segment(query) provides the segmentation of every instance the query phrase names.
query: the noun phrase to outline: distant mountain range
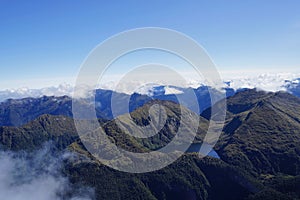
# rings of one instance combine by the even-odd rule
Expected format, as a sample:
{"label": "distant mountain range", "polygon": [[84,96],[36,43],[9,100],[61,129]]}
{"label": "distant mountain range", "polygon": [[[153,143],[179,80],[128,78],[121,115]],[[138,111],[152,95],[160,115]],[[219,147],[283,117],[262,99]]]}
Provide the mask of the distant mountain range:
{"label": "distant mountain range", "polygon": [[[300,98],[285,92],[266,92],[253,89],[246,89],[227,96],[227,116],[223,132],[215,148],[220,158],[207,157],[200,160],[195,152],[187,153],[177,161],[164,169],[144,174],[130,174],[117,171],[107,167],[95,160],[83,146],[77,134],[69,107],[71,99],[66,96],[57,98],[57,97],[28,98],[19,100],[8,100],[0,105],[1,123],[11,123],[0,128],[0,145],[3,149],[16,151],[37,149],[45,142],[51,140],[58,151],[67,148],[79,156],[64,163],[63,171],[72,183],[78,183],[95,188],[96,199],[207,199],[211,200],[224,199],[243,199],[247,200],[274,199],[300,199]],[[118,129],[114,119],[102,118],[98,120],[108,135],[116,145],[134,152],[142,152],[160,148],[169,142],[175,136],[180,116],[177,102],[163,98],[174,98],[162,93],[150,96],[135,94],[130,97],[132,101],[130,114],[136,123],[142,126],[150,122],[147,116],[150,105],[157,103],[166,106],[169,119],[167,124],[157,135],[146,139],[140,139],[132,137]],[[200,126],[194,143],[201,143],[208,125],[210,117],[210,106],[200,113]],[[96,100],[104,105],[113,93],[106,90],[99,90],[96,94]],[[98,107],[99,116],[108,116],[109,111]],[[135,130],[130,123],[123,125],[130,130]],[[118,93],[120,99],[129,97],[125,94]],[[13,116],[19,116],[16,124],[13,123]],[[186,113],[195,113],[185,107]],[[188,92],[184,91],[181,95]]]}
{"label": "distant mountain range", "polygon": [[[124,93],[120,93],[110,90],[98,89],[94,91],[95,96],[95,104],[97,116],[104,119],[112,119],[118,116],[132,111],[153,99],[172,101],[178,103],[181,98],[181,104],[193,111],[200,114],[212,105],[211,97],[209,92],[212,92],[216,98],[215,102],[223,98],[232,96],[237,92],[246,90],[244,87],[237,90],[230,88],[230,84],[228,82],[228,87],[223,89],[222,91],[206,86],[201,86],[195,89],[193,88],[184,88],[172,86],[148,86],[139,91],[141,93],[134,93],[130,95]],[[0,103],[0,125],[4,126],[18,126],[28,122],[43,114],[62,115],[72,117],[72,97],[64,95],[66,96],[52,96],[30,97],[19,99],[8,99]],[[292,94],[296,96],[300,96],[300,83],[299,79],[292,81],[286,81],[286,89]],[[94,101],[93,98],[88,97],[82,100],[84,104],[89,105]],[[111,105],[111,99],[113,95],[116,101],[116,105],[113,112]],[[225,91],[225,95],[221,94]],[[172,90],[175,94],[171,93]]]}
{"label": "distant mountain range", "polygon": [[[193,111],[199,114],[212,105],[209,89],[217,98],[216,102],[225,96],[220,94],[224,91],[226,97],[232,96],[237,92],[247,89],[247,87],[267,85],[267,83],[255,84],[251,85],[250,81],[256,81],[251,79],[243,79],[237,85],[236,80],[225,82],[222,90],[203,85],[196,88],[190,87],[186,88],[174,86],[152,85],[147,85],[137,90],[136,93],[131,94],[123,93],[105,89],[98,89],[94,91],[97,116],[104,119],[111,119],[123,114],[130,112],[143,105],[153,99],[172,101],[178,103],[178,98],[182,100],[181,104]],[[72,117],[72,99],[73,87],[66,84],[58,87],[52,87],[40,89],[30,89],[8,90],[0,92],[0,125],[13,126],[18,126],[28,122],[43,114],[62,115]],[[262,78],[273,79],[276,86],[271,89],[283,90],[300,98],[300,78],[295,78],[291,80],[285,79],[279,76],[264,76]],[[111,98],[113,94],[119,106],[115,106],[114,114],[112,111],[111,104]],[[89,104],[94,100],[87,97],[85,101]],[[197,101],[194,101],[194,95],[196,95]],[[123,106],[128,104],[129,100],[129,106]],[[272,86],[272,82],[268,84]]]}
{"label": "distant mountain range", "polygon": [[[281,91],[285,91],[300,97],[300,74],[282,73],[277,74],[264,74],[257,76],[246,76],[233,79],[224,79],[223,89],[234,91],[238,91],[245,88],[250,89],[257,88],[261,90],[269,91],[274,92]],[[39,89],[32,89],[24,87],[25,88],[9,89],[0,91],[0,102],[4,101],[8,99],[19,99],[23,98],[32,97],[36,98],[44,96],[72,96],[73,92],[73,86],[69,84],[62,84],[56,87],[47,87]],[[180,94],[185,93],[185,90],[193,89],[197,90],[197,89],[205,87],[209,87],[214,88],[214,86],[209,86],[203,81],[198,81],[192,80],[185,87],[179,86],[168,86],[156,84],[147,84],[143,86],[136,89],[135,93],[150,96],[158,96],[165,95]],[[101,85],[101,90],[114,90],[115,83],[113,81],[106,84]],[[121,93],[131,95],[133,91],[128,91],[125,86],[121,91],[116,92]],[[132,84],[137,84],[133,82]]]}
{"label": "distant mountain range", "polygon": [[[123,93],[119,93],[109,90],[105,90],[99,89],[95,91],[95,107],[98,118],[106,119],[109,120],[126,113],[131,112],[152,100],[165,100],[179,103],[178,98],[182,100],[181,104],[198,114],[207,108],[211,106],[211,100],[209,90],[209,88],[203,86],[196,89],[190,88],[182,89],[182,93],[177,95],[171,94],[166,94],[157,92],[152,96],[135,93],[131,95]],[[36,98],[31,97],[20,99],[9,99],[0,103],[0,126],[19,126],[28,122],[43,114],[62,115],[72,117],[72,98],[67,96],[62,96],[58,97],[54,96],[44,96]],[[83,106],[91,106],[94,100],[93,98],[79,99],[78,101],[81,101]],[[222,97],[221,92],[210,87],[211,92],[219,99]],[[234,91],[230,89],[226,89],[226,96],[230,96],[234,94]],[[114,97],[116,104],[113,111],[111,104],[112,96]]]}
{"label": "distant mountain range", "polygon": [[[184,88],[172,86],[148,86],[140,90],[139,93],[135,93],[131,95],[124,93],[120,93],[109,90],[99,89],[95,90],[95,105],[98,118],[110,119],[126,113],[131,112],[137,108],[154,99],[171,101],[179,103],[178,98],[182,100],[181,104],[193,111],[200,114],[212,105],[210,93],[211,91],[217,98],[216,102],[225,96],[220,94],[224,91],[226,97],[232,96],[237,92],[245,90],[245,88],[242,88],[235,90],[230,87],[230,83],[226,83],[229,85],[221,91],[207,86],[201,86],[195,89],[193,88]],[[18,126],[28,122],[43,114],[62,115],[72,117],[72,101],[71,96],[52,96],[30,97],[19,99],[8,99],[0,103],[0,125],[13,126],[13,125]],[[293,81],[286,81],[285,86],[288,92],[296,96],[300,97],[300,78]],[[114,107],[114,112],[112,112],[111,103],[112,94],[117,101],[116,102],[117,106]],[[84,103],[91,104],[94,100],[90,98],[86,98]],[[196,96],[196,102],[193,97]],[[71,91],[71,88],[67,87]],[[41,93],[36,93],[40,95]]]}

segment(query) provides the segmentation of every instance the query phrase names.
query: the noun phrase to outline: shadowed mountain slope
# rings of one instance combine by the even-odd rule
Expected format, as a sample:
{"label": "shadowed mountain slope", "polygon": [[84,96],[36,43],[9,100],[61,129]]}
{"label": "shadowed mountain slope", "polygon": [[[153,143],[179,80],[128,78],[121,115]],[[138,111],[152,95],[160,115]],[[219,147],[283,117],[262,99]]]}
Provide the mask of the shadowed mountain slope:
{"label": "shadowed mountain slope", "polygon": [[227,99],[228,113],[224,132],[217,146],[217,151],[222,159],[231,164],[236,165],[260,174],[269,174],[282,173],[292,175],[300,175],[300,99],[290,94],[281,92],[275,93],[269,93],[253,90],[247,90],[239,93],[234,96]]}

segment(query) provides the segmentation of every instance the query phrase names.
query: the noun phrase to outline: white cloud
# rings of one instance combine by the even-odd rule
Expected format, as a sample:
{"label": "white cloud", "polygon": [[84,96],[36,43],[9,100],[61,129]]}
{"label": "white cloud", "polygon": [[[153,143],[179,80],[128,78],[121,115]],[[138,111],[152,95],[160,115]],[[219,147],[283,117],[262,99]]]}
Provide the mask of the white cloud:
{"label": "white cloud", "polygon": [[288,81],[293,81],[300,77],[300,74],[288,73],[277,73],[273,74],[269,73],[270,74],[263,74],[256,76],[243,77],[232,79],[223,80],[229,82],[229,87],[234,89],[245,88],[257,88],[262,90],[275,92],[278,91],[285,91],[287,90],[286,85]]}
{"label": "white cloud", "polygon": [[173,94],[181,94],[184,92],[182,91],[177,88],[170,87],[166,86],[168,87],[165,87],[165,93],[166,95]]}
{"label": "white cloud", "polygon": [[12,98],[16,99],[30,97],[40,97],[44,95],[49,96],[61,96],[65,95],[72,96],[73,92],[73,86],[69,84],[62,84],[56,87],[55,86],[47,87],[39,89],[31,89],[27,87],[24,87],[16,89],[9,89],[1,91],[0,92],[0,101],[3,101],[7,99]]}
{"label": "white cloud", "polygon": [[[223,81],[230,84],[228,85],[224,83],[223,85],[213,86],[218,88],[223,87],[228,87],[232,88],[236,90],[240,88],[257,88],[262,90],[271,91],[273,92],[282,90],[286,91],[288,82],[295,82],[300,77],[300,73],[264,73],[258,75],[254,73],[239,73],[235,71],[232,73],[223,74]],[[73,91],[74,87],[70,84],[61,84],[60,86],[54,87],[55,86],[38,89],[23,88],[0,91],[0,102],[5,100],[9,98],[14,98],[16,99],[28,97],[39,97],[44,95],[51,96],[62,96],[64,95],[73,96]],[[146,84],[141,81],[131,80],[121,84],[117,84],[120,79],[116,79],[114,76],[115,80],[106,79],[107,81],[102,81],[98,86],[98,88],[113,90],[129,94],[136,92],[144,94],[149,94],[150,88],[144,86],[152,84]],[[190,77],[184,85],[180,82],[174,86],[184,87],[182,88],[189,87],[196,88],[202,85],[210,85],[202,78],[190,76]],[[178,93],[182,92],[170,87],[166,87],[166,93],[169,94],[174,93]],[[91,94],[91,87],[88,92],[88,94],[86,88],[80,93],[80,97],[84,97]],[[156,82],[151,85],[171,85],[164,82]]]}
{"label": "white cloud", "polygon": [[[56,156],[51,155],[51,151],[48,145],[43,149],[32,154],[26,153],[20,153],[1,151],[0,154],[0,190],[1,198],[12,200],[22,200],[26,199],[35,200],[59,200],[66,199],[63,195],[66,191],[70,190],[71,186],[67,178],[61,175],[59,170],[62,160],[69,156],[67,154]],[[70,200],[87,200],[92,198],[88,196],[93,196],[93,190],[85,188],[86,192],[79,196],[75,196],[68,198]]]}

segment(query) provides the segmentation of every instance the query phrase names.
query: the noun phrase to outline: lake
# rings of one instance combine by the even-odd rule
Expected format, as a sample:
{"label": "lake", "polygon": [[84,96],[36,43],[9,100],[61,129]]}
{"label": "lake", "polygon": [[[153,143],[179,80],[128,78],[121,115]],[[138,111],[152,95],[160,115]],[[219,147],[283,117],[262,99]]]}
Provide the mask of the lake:
{"label": "lake", "polygon": [[[191,145],[186,152],[188,153],[192,153],[194,152],[198,153],[199,152],[202,145],[202,143],[195,143],[191,144]],[[215,150],[212,149],[207,155],[208,156],[220,159],[219,155],[218,154]]]}

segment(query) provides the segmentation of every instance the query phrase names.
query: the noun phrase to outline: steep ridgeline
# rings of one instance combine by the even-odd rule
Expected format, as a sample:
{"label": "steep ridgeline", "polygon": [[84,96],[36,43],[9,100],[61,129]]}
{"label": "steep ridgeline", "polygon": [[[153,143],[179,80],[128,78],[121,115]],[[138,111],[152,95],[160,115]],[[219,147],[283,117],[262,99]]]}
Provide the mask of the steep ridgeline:
{"label": "steep ridgeline", "polygon": [[[240,92],[227,99],[227,116],[225,126],[221,137],[215,148],[221,159],[232,166],[235,166],[241,169],[249,172],[267,187],[258,193],[248,198],[251,199],[300,199],[300,103],[300,99],[288,93],[282,92],[273,93],[271,92],[258,91],[253,89]],[[210,109],[206,109],[201,115],[207,119],[210,119]]]}
{"label": "steep ridgeline", "polygon": [[[196,133],[195,142],[201,143],[208,127],[208,121],[182,106],[170,101],[152,100],[129,114],[125,114],[118,117],[103,124],[103,128],[108,136],[119,146],[124,149],[135,152],[143,152],[151,150],[155,150],[163,147],[171,141],[177,133],[179,126],[184,130],[186,135],[192,135]],[[131,133],[137,133],[146,135],[150,132],[155,134],[151,137],[143,138],[134,137]],[[154,110],[153,113],[149,114],[152,106],[156,106],[158,105],[162,106],[163,110]],[[160,112],[165,112],[165,120]],[[180,120],[184,118],[187,120]],[[146,126],[150,126],[147,129]]]}
{"label": "steep ridgeline", "polygon": [[267,174],[282,173],[292,175],[300,175],[300,99],[290,94],[281,92],[275,93],[266,93],[261,91],[251,90],[246,91],[238,93],[234,96],[227,99],[228,112],[226,124],[224,128],[224,133],[217,147],[217,151],[223,160],[227,162],[261,174]]}
{"label": "steep ridgeline", "polygon": [[62,150],[79,138],[77,132],[75,128],[73,119],[66,117],[62,116],[42,115],[36,119],[20,127],[9,127],[5,126],[0,128],[0,141],[1,149],[14,150],[12,151],[27,150],[32,150],[40,148],[45,142],[51,141],[57,149]]}

